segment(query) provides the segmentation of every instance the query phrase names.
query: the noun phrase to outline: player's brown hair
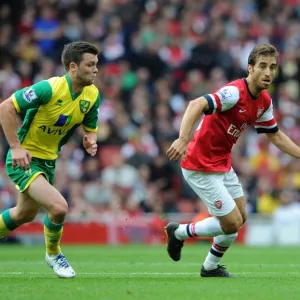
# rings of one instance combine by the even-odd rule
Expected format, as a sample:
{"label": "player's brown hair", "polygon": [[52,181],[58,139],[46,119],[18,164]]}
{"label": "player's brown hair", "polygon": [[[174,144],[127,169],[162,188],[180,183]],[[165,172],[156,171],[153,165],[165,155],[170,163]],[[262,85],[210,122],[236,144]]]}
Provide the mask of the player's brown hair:
{"label": "player's brown hair", "polygon": [[69,44],[65,45],[62,54],[61,59],[66,71],[69,71],[69,66],[71,62],[75,62],[78,66],[80,63],[83,59],[83,55],[84,53],[88,53],[96,55],[98,55],[99,51],[98,50],[93,44],[87,42],[81,41],[77,41],[79,42],[73,42]]}
{"label": "player's brown hair", "polygon": [[252,65],[254,66],[259,56],[272,56],[276,58],[276,62],[278,57],[278,52],[276,48],[273,45],[269,44],[259,44],[253,48],[248,58],[248,64]]}

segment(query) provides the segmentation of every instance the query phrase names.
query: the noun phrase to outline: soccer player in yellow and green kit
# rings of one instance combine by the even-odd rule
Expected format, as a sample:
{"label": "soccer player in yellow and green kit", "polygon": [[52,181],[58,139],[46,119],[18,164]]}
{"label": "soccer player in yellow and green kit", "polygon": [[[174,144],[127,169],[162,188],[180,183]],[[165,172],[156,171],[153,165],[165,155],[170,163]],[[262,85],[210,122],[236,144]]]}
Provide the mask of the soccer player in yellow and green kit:
{"label": "soccer player in yellow and green kit", "polygon": [[[98,51],[92,44],[85,42],[74,42],[65,46],[62,55],[62,61],[67,73],[61,77],[54,77],[17,91],[0,105],[0,119],[2,127],[10,147],[6,162],[6,170],[8,175],[13,181],[20,192],[16,206],[3,212],[0,216],[0,237],[4,237],[21,225],[34,219],[41,206],[45,208],[47,212],[44,222],[44,232],[46,248],[46,260],[49,265],[59,277],[70,278],[75,276],[75,272],[69,264],[61,251],[60,242],[63,230],[63,225],[68,209],[67,202],[53,185],[55,163],[61,148],[68,140],[78,126],[82,125],[85,132],[83,139],[83,145],[88,154],[94,156],[97,151],[96,137],[98,116],[98,110],[100,103],[100,95],[98,89],[93,84],[97,73]],[[16,113],[27,112],[21,127],[17,132]]]}

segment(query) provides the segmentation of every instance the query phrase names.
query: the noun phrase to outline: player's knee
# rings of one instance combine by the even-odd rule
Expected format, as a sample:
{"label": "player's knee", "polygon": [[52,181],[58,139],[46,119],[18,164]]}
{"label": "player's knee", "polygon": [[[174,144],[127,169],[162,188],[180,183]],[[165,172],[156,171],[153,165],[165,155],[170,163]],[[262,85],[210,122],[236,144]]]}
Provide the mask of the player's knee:
{"label": "player's knee", "polygon": [[55,220],[56,221],[63,222],[64,219],[68,211],[68,205],[66,201],[61,201],[61,202],[54,204],[51,208],[50,213],[52,217],[51,219]]}
{"label": "player's knee", "polygon": [[239,215],[234,218],[233,218],[228,222],[225,223],[227,224],[222,224],[222,229],[225,234],[234,234],[238,232],[240,228],[243,224],[243,219],[241,215]]}
{"label": "player's knee", "polygon": [[240,227],[237,223],[233,223],[222,227],[222,228],[223,231],[226,235],[231,234],[237,233]]}

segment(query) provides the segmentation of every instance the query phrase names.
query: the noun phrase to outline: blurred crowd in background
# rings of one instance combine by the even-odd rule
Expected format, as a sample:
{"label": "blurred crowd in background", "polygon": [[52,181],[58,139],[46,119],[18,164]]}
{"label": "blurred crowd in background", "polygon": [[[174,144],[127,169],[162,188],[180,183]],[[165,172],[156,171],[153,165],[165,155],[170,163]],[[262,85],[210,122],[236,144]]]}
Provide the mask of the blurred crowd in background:
{"label": "blurred crowd in background", "polygon": [[[178,134],[181,120],[188,101],[207,93],[213,92],[229,81],[247,76],[247,58],[252,48],[258,43],[272,43],[280,52],[278,73],[269,91],[273,99],[275,115],[281,129],[300,146],[300,1],[294,0],[79,0],[0,0],[0,101],[5,100],[16,90],[54,76],[62,76],[65,72],[59,59],[64,45],[70,42],[81,40],[92,42],[100,49],[98,78],[95,83],[102,95],[99,117],[98,143],[99,149],[97,157],[88,157],[82,147],[82,133],[80,129],[63,149],[57,164],[55,185],[68,201],[70,209],[70,217],[104,218],[113,212],[115,216],[138,216],[148,212],[163,214],[175,212],[191,213],[196,212],[205,213],[205,207],[182,179],[180,165],[168,162],[165,152]],[[269,143],[264,135],[257,135],[255,130],[249,129],[241,137],[233,152],[233,165],[244,187],[250,213],[260,212],[272,215],[279,207],[298,207],[300,199],[300,161],[283,154]],[[15,204],[17,193],[12,183],[5,173],[4,163],[8,146],[1,128],[0,169],[0,211]]]}

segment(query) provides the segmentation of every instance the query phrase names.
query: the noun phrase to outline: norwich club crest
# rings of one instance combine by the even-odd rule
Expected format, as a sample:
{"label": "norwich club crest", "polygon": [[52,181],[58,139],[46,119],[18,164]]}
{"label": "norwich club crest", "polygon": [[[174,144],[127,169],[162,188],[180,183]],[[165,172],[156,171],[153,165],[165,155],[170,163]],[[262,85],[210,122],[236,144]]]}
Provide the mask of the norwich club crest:
{"label": "norwich club crest", "polygon": [[79,106],[80,104],[80,110],[82,113],[86,113],[88,110],[90,106],[90,101],[84,100],[80,100]]}

